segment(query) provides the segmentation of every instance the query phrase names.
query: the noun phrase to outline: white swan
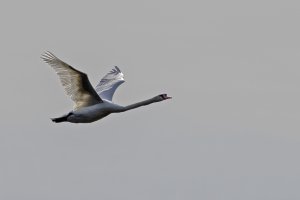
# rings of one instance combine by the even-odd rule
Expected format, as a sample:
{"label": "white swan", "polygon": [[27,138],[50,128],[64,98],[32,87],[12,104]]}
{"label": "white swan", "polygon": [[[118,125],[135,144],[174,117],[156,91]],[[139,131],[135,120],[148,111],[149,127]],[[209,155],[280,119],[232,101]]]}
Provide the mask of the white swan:
{"label": "white swan", "polygon": [[82,123],[88,123],[96,121],[112,113],[117,113],[122,112],[164,100],[172,99],[165,94],[158,95],[150,99],[126,106],[121,106],[113,103],[112,98],[115,91],[124,81],[123,74],[118,67],[116,67],[103,77],[94,90],[86,74],[77,70],[58,58],[50,52],[46,52],[40,57],[53,68],[58,75],[63,86],[66,92],[75,103],[73,110],[64,116],[52,119],[52,121],[57,123],[61,122]]}

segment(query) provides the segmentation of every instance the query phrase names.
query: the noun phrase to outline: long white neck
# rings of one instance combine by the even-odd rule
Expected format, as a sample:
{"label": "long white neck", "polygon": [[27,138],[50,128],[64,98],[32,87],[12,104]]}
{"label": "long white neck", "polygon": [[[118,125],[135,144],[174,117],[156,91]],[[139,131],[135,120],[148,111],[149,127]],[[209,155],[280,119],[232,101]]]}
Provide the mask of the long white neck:
{"label": "long white neck", "polygon": [[123,108],[119,111],[122,112],[127,111],[133,109],[143,106],[148,105],[152,103],[158,102],[153,98],[143,101],[137,103],[122,107]]}

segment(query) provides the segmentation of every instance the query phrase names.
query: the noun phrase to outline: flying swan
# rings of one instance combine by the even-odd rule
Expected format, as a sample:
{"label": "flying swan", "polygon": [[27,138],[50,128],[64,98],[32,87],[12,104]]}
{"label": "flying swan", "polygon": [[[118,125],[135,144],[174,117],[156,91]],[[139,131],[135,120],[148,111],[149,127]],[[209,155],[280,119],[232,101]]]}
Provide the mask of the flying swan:
{"label": "flying swan", "polygon": [[147,100],[126,106],[121,106],[112,102],[112,98],[115,91],[124,81],[124,76],[120,69],[117,66],[102,78],[98,84],[94,89],[88,79],[87,75],[64,62],[48,51],[40,57],[53,68],[58,75],[61,82],[67,94],[74,102],[73,110],[64,116],[56,118],[52,118],[52,121],[58,123],[62,122],[81,123],[90,123],[98,120],[112,113],[119,113],[157,102],[158,102],[172,98],[167,96],[167,94],[161,94]]}

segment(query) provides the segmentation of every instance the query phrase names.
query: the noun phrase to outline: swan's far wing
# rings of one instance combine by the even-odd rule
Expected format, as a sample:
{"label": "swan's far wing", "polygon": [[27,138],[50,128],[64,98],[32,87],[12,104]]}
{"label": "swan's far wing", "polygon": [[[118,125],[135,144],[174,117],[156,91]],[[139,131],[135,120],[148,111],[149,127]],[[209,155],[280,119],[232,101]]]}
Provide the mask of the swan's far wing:
{"label": "swan's far wing", "polygon": [[114,66],[116,67],[109,72],[109,73],[104,76],[98,84],[95,89],[98,94],[102,99],[107,99],[105,100],[111,101],[115,91],[121,84],[125,82],[123,76],[124,78],[124,76],[120,69],[116,66]]}
{"label": "swan's far wing", "polygon": [[75,104],[73,109],[76,110],[80,108],[89,106],[103,102],[101,98],[99,97],[89,81],[87,75],[77,70],[66,63],[62,61],[50,52],[46,52],[40,57],[53,68],[58,75],[63,86],[68,96],[73,100]]}

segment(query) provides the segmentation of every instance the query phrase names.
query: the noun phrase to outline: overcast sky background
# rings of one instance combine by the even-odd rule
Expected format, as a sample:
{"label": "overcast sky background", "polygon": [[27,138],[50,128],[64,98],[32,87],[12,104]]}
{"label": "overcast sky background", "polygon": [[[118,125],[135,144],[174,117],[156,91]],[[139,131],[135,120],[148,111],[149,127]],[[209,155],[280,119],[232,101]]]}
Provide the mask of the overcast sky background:
{"label": "overcast sky background", "polygon": [[[299,108],[300,96],[300,48],[299,3],[294,1],[259,0],[246,1],[134,1],[63,1],[53,0],[49,1],[1,1],[0,6],[0,64],[1,68],[0,79],[1,99],[0,112],[0,199],[11,200],[80,200],[84,199],[131,200],[197,200],[201,199],[216,200],[300,200],[300,163],[299,159],[300,145]],[[116,91],[114,102],[125,105],[149,98],[161,93],[166,93],[174,99],[120,114],[115,114],[91,124],[52,123],[49,118],[59,116],[69,111],[74,103],[65,95],[55,72],[39,58],[45,50],[51,51],[61,59],[89,75],[90,81],[94,86],[115,65],[119,66],[125,75],[126,82]]]}

